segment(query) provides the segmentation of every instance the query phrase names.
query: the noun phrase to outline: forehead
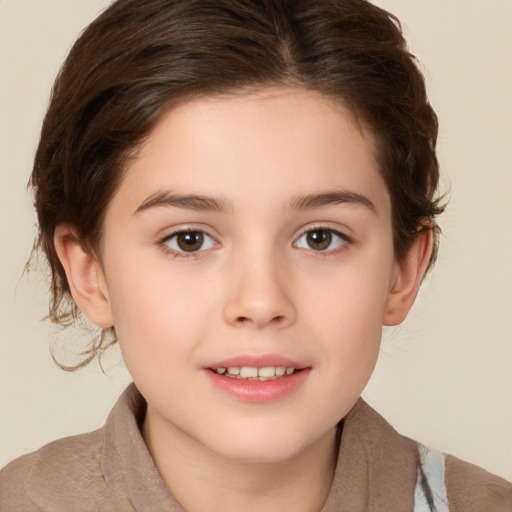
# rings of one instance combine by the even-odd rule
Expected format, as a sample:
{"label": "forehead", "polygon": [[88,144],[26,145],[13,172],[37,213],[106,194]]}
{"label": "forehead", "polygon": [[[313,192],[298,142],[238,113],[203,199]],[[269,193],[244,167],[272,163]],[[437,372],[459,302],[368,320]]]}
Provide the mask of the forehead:
{"label": "forehead", "polygon": [[389,198],[377,166],[373,134],[341,103],[318,93],[299,88],[283,86],[227,95],[194,99],[171,108],[158,122],[127,167],[123,180],[113,202],[120,196],[136,208],[142,199],[165,189],[183,193],[224,197],[236,205],[251,205],[257,198],[284,202],[297,195],[330,191],[336,188],[345,189],[370,196],[377,209],[387,213],[389,209]]}

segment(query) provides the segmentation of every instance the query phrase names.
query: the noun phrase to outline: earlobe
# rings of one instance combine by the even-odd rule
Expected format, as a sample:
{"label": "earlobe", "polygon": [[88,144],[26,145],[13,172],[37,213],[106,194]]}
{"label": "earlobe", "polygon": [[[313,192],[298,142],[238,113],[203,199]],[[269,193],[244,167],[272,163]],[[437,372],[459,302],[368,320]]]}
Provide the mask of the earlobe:
{"label": "earlobe", "polygon": [[55,230],[54,237],[54,244],[60,261],[64,269],[72,297],[83,314],[93,323],[102,328],[112,327],[114,323],[105,278],[100,263],[83,248],[73,226],[66,224],[58,224]]}
{"label": "earlobe", "polygon": [[418,235],[416,239],[406,255],[400,260],[395,263],[395,271],[383,318],[383,325],[390,326],[398,325],[404,321],[415,300],[422,279],[429,263],[433,247],[433,235],[431,229],[424,229]]}

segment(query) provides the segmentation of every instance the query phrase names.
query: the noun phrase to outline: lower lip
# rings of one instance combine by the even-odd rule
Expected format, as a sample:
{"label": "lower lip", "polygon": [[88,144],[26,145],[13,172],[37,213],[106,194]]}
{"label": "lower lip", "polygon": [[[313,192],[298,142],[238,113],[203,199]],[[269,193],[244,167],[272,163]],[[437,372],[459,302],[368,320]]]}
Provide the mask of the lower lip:
{"label": "lower lip", "polygon": [[217,389],[241,401],[255,403],[266,403],[281,400],[293,394],[306,380],[310,372],[310,368],[306,368],[298,371],[291,375],[271,380],[264,381],[258,380],[246,380],[228,377],[216,373],[208,369],[205,370],[211,381]]}

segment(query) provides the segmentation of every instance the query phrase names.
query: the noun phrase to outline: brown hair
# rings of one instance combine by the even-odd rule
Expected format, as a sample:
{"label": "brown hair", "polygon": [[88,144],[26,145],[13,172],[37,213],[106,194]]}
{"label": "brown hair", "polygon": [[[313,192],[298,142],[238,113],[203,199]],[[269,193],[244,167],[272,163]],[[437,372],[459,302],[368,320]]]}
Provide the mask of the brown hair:
{"label": "brown hair", "polygon": [[[436,115],[428,102],[423,78],[407,48],[398,21],[395,16],[363,0],[134,0],[118,0],[100,15],[81,35],[71,50],[56,80],[45,120],[31,178],[40,230],[36,245],[46,255],[52,275],[50,314],[52,321],[65,325],[77,318],[78,310],[70,297],[68,283],[52,242],[57,223],[73,223],[84,247],[93,252],[99,248],[104,214],[120,180],[126,161],[166,110],[172,105],[193,97],[226,93],[249,87],[282,84],[295,84],[339,99],[372,129],[377,141],[379,164],[391,198],[395,253],[397,258],[403,257],[421,229],[433,229],[437,248],[438,229],[434,218],[444,210],[436,197],[439,173],[435,149],[438,128]],[[92,348],[90,360],[104,342],[104,336]]]}

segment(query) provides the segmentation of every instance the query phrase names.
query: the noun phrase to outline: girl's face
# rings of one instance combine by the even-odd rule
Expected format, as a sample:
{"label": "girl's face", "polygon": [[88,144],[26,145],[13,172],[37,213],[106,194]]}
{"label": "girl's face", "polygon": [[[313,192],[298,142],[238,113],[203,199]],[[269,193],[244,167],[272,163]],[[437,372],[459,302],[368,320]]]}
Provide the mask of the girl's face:
{"label": "girl's face", "polygon": [[325,97],[297,88],[275,87],[252,93],[194,100],[174,108],[163,117],[131,163],[106,213],[102,251],[105,295],[127,367],[148,404],[146,423],[170,436],[232,460],[269,462],[287,460],[321,439],[332,437],[336,423],[350,410],[367,383],[376,362],[383,324],[388,322],[400,268],[393,255],[390,200],[376,163],[372,136],[341,105]]}

